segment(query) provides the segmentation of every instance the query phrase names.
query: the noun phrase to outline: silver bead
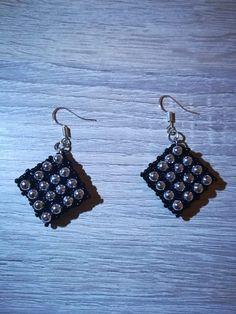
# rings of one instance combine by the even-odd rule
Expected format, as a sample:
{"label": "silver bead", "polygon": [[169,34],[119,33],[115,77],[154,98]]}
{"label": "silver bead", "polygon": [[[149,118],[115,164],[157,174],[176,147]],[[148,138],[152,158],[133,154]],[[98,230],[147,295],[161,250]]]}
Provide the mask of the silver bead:
{"label": "silver bead", "polygon": [[159,174],[155,171],[153,171],[149,173],[149,180],[153,181],[154,182],[158,181],[159,177]]}
{"label": "silver bead", "polygon": [[183,164],[177,163],[174,165],[174,169],[176,173],[182,173],[184,169],[184,168]]}
{"label": "silver bead", "polygon": [[182,182],[177,182],[174,184],[174,188],[179,191],[182,192],[185,188],[185,184]]}
{"label": "silver bead", "polygon": [[169,154],[165,156],[165,161],[169,164],[173,164],[175,160],[175,157],[171,154]]}
{"label": "silver bead", "polygon": [[192,173],[188,172],[190,173],[185,173],[183,178],[184,182],[188,183],[192,183],[194,181],[194,177]]}
{"label": "silver bead", "polygon": [[204,189],[202,184],[200,183],[195,183],[193,187],[194,192],[199,194],[203,192],[203,188]]}
{"label": "silver bead", "polygon": [[71,188],[76,188],[77,184],[77,180],[73,178],[69,179],[68,178],[67,185],[70,189]]}
{"label": "silver bead", "polygon": [[31,186],[30,181],[26,180],[22,180],[20,183],[20,186],[21,190],[25,191],[30,189]]}
{"label": "silver bead", "polygon": [[38,211],[43,209],[44,205],[44,202],[40,200],[36,200],[33,205],[34,209]]}
{"label": "silver bead", "polygon": [[181,211],[183,209],[183,205],[181,201],[179,200],[175,200],[172,205],[172,208],[176,211]]}
{"label": "silver bead", "polygon": [[183,159],[183,164],[186,166],[190,166],[192,164],[193,160],[191,156],[185,156]]}
{"label": "silver bead", "polygon": [[55,174],[50,177],[50,181],[51,183],[56,185],[57,184],[60,182],[60,176],[57,174]]}
{"label": "silver bead", "polygon": [[41,181],[39,184],[39,190],[44,191],[46,191],[49,187],[49,183],[45,181]]}
{"label": "silver bead", "polygon": [[160,161],[157,166],[158,169],[162,171],[166,171],[168,168],[168,164],[164,161]]}
{"label": "silver bead", "polygon": [[53,214],[57,215],[57,214],[61,213],[62,207],[61,209],[61,205],[57,204],[53,204],[51,208],[52,215]]}
{"label": "silver bead", "polygon": [[60,176],[64,177],[68,177],[70,173],[70,169],[67,167],[65,167],[61,169],[60,170],[59,174],[60,172]]}
{"label": "silver bead", "polygon": [[202,183],[207,186],[211,184],[212,182],[212,177],[209,175],[205,175],[202,179]]}
{"label": "silver bead", "polygon": [[174,198],[174,194],[173,191],[169,190],[167,190],[164,194],[164,198],[169,201],[173,199]]}
{"label": "silver bead", "polygon": [[61,142],[62,142],[63,145],[67,148],[71,146],[71,142],[70,139],[66,138],[63,138]]}
{"label": "silver bead", "polygon": [[68,207],[70,207],[73,203],[74,199],[73,198],[69,196],[65,196],[63,199],[63,204]]}
{"label": "silver bead", "polygon": [[183,196],[185,200],[189,202],[193,200],[193,193],[189,191],[185,191],[187,192],[184,192]]}
{"label": "silver bead", "polygon": [[202,173],[202,169],[203,170],[201,165],[194,165],[192,168],[192,172],[196,175],[200,175]]}
{"label": "silver bead", "polygon": [[41,181],[43,179],[44,175],[43,171],[36,171],[34,175],[34,178],[39,181]]}
{"label": "silver bead", "polygon": [[41,220],[45,223],[49,223],[51,220],[51,214],[48,212],[43,212],[41,216]]}
{"label": "silver bead", "polygon": [[56,187],[56,193],[61,195],[65,193],[66,189],[67,188],[63,185],[61,184],[57,186]]}
{"label": "silver bead", "polygon": [[42,165],[42,168],[43,170],[48,172],[49,171],[52,169],[52,165],[49,161],[45,161]]}
{"label": "silver bead", "polygon": [[55,192],[51,191],[49,191],[45,194],[47,195],[45,196],[48,201],[53,201],[54,200],[56,196]]}
{"label": "silver bead", "polygon": [[182,154],[183,150],[181,146],[176,145],[176,146],[173,147],[172,151],[174,155],[180,156]]}
{"label": "silver bead", "polygon": [[38,191],[36,189],[32,189],[28,191],[27,195],[29,199],[33,199],[32,200],[37,198],[38,196]]}
{"label": "silver bead", "polygon": [[63,156],[60,154],[56,154],[53,158],[54,162],[58,164],[61,164],[63,160]]}
{"label": "silver bead", "polygon": [[156,189],[160,191],[165,189],[165,182],[161,181],[158,181],[156,185]]}
{"label": "silver bead", "polygon": [[174,181],[176,177],[175,173],[171,171],[172,172],[168,172],[166,175],[166,177],[167,181],[172,182]]}
{"label": "silver bead", "polygon": [[78,200],[81,200],[84,196],[84,191],[82,189],[78,189],[74,191],[74,198]]}

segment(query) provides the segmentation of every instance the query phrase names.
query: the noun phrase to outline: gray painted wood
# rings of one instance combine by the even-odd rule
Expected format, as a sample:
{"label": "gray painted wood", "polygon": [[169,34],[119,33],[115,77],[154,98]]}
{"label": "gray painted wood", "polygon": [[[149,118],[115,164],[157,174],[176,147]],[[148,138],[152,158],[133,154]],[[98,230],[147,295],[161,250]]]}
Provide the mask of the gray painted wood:
{"label": "gray painted wood", "polygon": [[[7,313],[164,313],[236,313],[235,251],[235,181],[236,177],[235,94],[235,29],[236,1],[187,1],[131,0],[113,1],[105,0],[71,1],[1,0],[0,5],[0,109],[1,119],[0,156],[1,192],[0,213],[1,217],[0,240],[0,313]],[[74,158],[80,162],[96,187],[104,202],[73,220],[66,227],[44,228],[34,216],[26,200],[20,194],[13,180],[27,168],[33,166],[53,152],[53,145],[61,136],[61,129],[51,122],[51,113],[56,104],[67,106],[83,116],[98,118],[97,124],[80,121],[66,113],[60,115],[72,128]],[[167,146],[165,115],[157,107],[158,97],[164,93],[169,93],[191,109],[201,114],[198,118],[177,108],[177,126],[187,137],[188,143],[194,151],[202,152],[203,156],[221,176],[223,181],[217,195],[190,220],[177,219],[166,210],[138,174]]]}

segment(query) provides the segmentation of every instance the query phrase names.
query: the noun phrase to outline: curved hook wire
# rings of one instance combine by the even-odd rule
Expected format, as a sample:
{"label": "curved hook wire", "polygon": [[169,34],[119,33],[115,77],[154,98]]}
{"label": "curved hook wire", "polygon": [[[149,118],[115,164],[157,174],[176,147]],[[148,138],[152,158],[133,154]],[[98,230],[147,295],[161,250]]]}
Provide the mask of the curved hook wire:
{"label": "curved hook wire", "polygon": [[71,150],[71,132],[70,128],[66,125],[59,122],[57,118],[57,114],[59,110],[65,110],[69,112],[74,115],[80,119],[88,121],[98,121],[95,119],[85,118],[80,116],[74,112],[70,109],[65,107],[56,107],[52,113],[52,118],[58,125],[62,126],[62,130],[64,137],[60,142],[56,143],[54,147],[56,151],[61,152],[70,152]]}
{"label": "curved hook wire", "polygon": [[186,108],[178,101],[173,97],[169,95],[162,95],[159,99],[159,103],[161,108],[164,112],[169,113],[169,111],[167,111],[164,107],[164,99],[166,98],[170,98],[172,100],[179,106],[184,110],[187,112],[194,114],[196,114],[200,115],[200,113],[190,110]]}
{"label": "curved hook wire", "polygon": [[57,124],[62,126],[66,126],[66,125],[59,122],[57,116],[57,112],[60,110],[65,110],[69,112],[77,117],[82,120],[91,121],[98,121],[95,119],[85,118],[80,116],[74,112],[70,109],[65,107],[57,107],[57,109],[56,107],[52,113],[52,118]]}
{"label": "curved hook wire", "polygon": [[169,111],[165,109],[164,104],[164,99],[169,98],[173,101],[185,111],[194,114],[198,114],[199,116],[199,113],[188,109],[186,108],[179,102],[173,97],[169,95],[162,95],[159,99],[159,103],[162,110],[167,113],[167,121],[169,122],[169,126],[167,128],[168,137],[171,142],[177,144],[178,142],[185,143],[185,137],[182,132],[177,131],[177,130],[174,124],[175,124],[175,112]]}

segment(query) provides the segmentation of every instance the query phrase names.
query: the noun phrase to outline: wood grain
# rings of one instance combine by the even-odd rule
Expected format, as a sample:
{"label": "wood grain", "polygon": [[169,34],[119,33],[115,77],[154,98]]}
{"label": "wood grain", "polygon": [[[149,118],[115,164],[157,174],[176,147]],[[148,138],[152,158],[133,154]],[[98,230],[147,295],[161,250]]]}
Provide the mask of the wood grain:
{"label": "wood grain", "polygon": [[[235,198],[236,178],[235,93],[236,1],[214,1],[106,0],[53,0],[0,0],[0,112],[1,116],[0,155],[1,192],[0,213],[1,218],[0,239],[0,313],[94,313],[98,314],[115,313],[163,313],[230,314],[236,312]],[[82,122],[65,112],[59,117],[72,128],[74,158],[81,163],[105,202],[80,215],[65,228],[44,228],[34,216],[32,210],[15,185],[14,179],[53,152],[53,145],[61,138],[61,129],[51,122],[51,112],[57,104],[69,107],[81,115],[98,119],[97,123]],[[201,153],[227,184],[198,214],[188,221],[177,219],[168,212],[138,174],[168,145],[165,116],[157,105],[159,96],[164,93],[171,94],[188,107],[199,112],[200,116],[196,117],[174,107],[177,112],[177,126],[186,136],[191,149]]]}

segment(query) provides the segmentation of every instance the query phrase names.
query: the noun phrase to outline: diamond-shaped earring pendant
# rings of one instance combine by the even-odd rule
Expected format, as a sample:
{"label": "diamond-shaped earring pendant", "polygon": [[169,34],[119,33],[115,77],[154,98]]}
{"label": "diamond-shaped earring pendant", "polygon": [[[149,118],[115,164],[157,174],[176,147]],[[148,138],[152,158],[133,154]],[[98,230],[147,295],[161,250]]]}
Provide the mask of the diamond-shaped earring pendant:
{"label": "diamond-shaped earring pendant", "polygon": [[63,127],[64,138],[55,145],[56,153],[37,165],[31,169],[27,169],[20,177],[15,180],[21,191],[22,195],[26,196],[30,204],[33,208],[36,216],[40,218],[45,225],[47,225],[60,216],[64,212],[82,204],[90,195],[84,184],[73,167],[72,163],[68,158],[68,154],[71,150],[71,136],[69,127],[58,122],[56,116],[57,110],[64,109],[72,113],[83,120],[88,120],[97,121],[94,119],[86,119],[79,116],[66,107],[58,107],[53,112],[53,118],[55,122]]}
{"label": "diamond-shaped earring pendant", "polygon": [[187,145],[185,141],[185,136],[181,133],[177,131],[174,125],[175,121],[175,114],[172,112],[167,112],[163,105],[163,100],[168,97],[174,101],[185,110],[194,113],[194,112],[186,109],[172,97],[167,95],[165,95],[160,98],[160,106],[168,115],[168,122],[170,123],[167,129],[168,137],[172,144],[171,146],[165,149],[164,153],[156,158],[141,174],[141,175],[151,189],[155,191],[156,195],[161,199],[165,206],[177,216],[178,216],[196,200],[200,198],[203,193],[216,179],[200,159],[196,157]]}

